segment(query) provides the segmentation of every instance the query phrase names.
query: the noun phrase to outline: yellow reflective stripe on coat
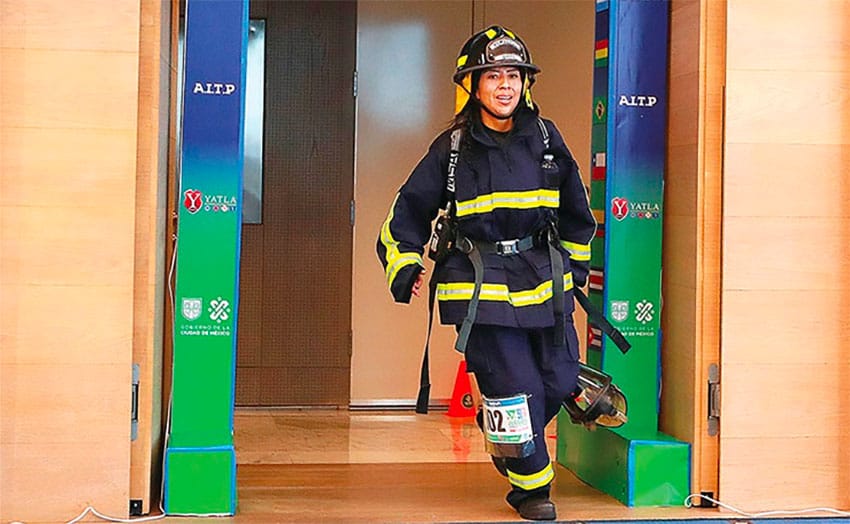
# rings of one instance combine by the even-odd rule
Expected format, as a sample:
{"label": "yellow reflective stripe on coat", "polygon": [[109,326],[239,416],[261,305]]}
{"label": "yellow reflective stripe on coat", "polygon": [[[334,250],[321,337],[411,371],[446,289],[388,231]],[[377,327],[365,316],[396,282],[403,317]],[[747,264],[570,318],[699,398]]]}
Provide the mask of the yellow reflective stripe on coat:
{"label": "yellow reflective stripe on coat", "polygon": [[[507,302],[516,307],[520,307],[541,304],[552,298],[552,280],[547,280],[531,290],[510,291],[506,284],[482,283],[479,300],[484,301],[492,301]],[[441,301],[464,300],[471,300],[475,286],[473,282],[456,282],[452,283],[437,283],[437,300]],[[572,272],[568,272],[563,275],[564,289],[568,290],[573,288]]]}
{"label": "yellow reflective stripe on coat", "polygon": [[458,201],[456,205],[456,216],[459,217],[490,212],[498,208],[521,209],[528,209],[540,207],[559,208],[559,190],[540,189],[531,191],[511,192],[498,192],[479,196],[472,200]]}
{"label": "yellow reflective stripe on coat", "polygon": [[590,244],[583,244],[561,240],[560,244],[570,253],[570,258],[577,261],[589,261],[591,257],[591,248]]}
{"label": "yellow reflective stripe on coat", "polygon": [[391,263],[387,265],[386,273],[388,285],[391,286],[399,270],[408,265],[415,264],[424,266],[421,256],[414,253],[406,253],[408,254],[403,254],[397,258]]}
{"label": "yellow reflective stripe on coat", "polygon": [[554,469],[550,463],[539,472],[528,475],[521,475],[507,470],[509,482],[513,485],[527,491],[536,489],[548,485],[554,478]]}
{"label": "yellow reflective stripe on coat", "polygon": [[390,224],[393,218],[393,212],[399,195],[397,194],[393,202],[388,215],[382,226],[380,239],[386,250],[386,267],[385,272],[388,284],[390,288],[399,270],[408,265],[413,264],[418,264],[424,266],[421,256],[417,253],[413,252],[402,253],[398,248],[398,243],[394,238],[390,229]]}

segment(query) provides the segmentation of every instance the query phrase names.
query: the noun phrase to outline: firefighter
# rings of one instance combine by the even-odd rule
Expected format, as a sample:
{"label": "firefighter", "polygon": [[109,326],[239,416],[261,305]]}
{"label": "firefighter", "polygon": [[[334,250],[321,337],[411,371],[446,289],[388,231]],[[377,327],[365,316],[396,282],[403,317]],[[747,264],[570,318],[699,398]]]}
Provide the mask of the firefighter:
{"label": "firefighter", "polygon": [[[575,391],[578,368],[578,342],[573,323],[573,286],[585,286],[590,258],[590,242],[597,229],[577,165],[554,123],[540,117],[530,89],[540,69],[532,63],[528,48],[515,33],[498,25],[474,34],[461,49],[453,79],[457,86],[455,117],[451,126],[438,136],[398,192],[380,232],[376,247],[394,301],[406,303],[421,292],[425,269],[422,256],[430,245],[441,324],[457,326],[457,349],[465,353],[467,367],[475,376],[486,407],[479,417],[494,463],[511,485],[506,500],[525,520],[555,520],[557,511],[549,496],[554,472],[545,441],[545,426],[557,413],[562,401]],[[528,435],[522,443],[505,443],[503,422],[509,419]],[[431,224],[440,213],[442,237],[432,238]]]}

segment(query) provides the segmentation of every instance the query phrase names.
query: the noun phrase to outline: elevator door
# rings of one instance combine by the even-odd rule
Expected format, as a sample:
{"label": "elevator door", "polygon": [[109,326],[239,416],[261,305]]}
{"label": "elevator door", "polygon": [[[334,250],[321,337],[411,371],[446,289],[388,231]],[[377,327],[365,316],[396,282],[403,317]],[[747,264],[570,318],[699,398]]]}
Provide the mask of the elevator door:
{"label": "elevator door", "polygon": [[353,190],[354,120],[353,78],[356,44],[356,2],[279,2],[251,2],[251,19],[265,19],[265,90],[262,224],[243,224],[236,381],[236,404],[240,406],[348,406],[350,393],[352,229],[350,211]]}

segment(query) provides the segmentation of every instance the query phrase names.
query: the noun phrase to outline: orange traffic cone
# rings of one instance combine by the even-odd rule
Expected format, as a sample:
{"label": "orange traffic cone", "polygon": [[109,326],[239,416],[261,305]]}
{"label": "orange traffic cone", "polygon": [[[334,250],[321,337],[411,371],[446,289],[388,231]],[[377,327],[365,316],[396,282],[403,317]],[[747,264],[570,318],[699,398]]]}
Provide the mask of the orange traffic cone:
{"label": "orange traffic cone", "polygon": [[475,417],[475,407],[471,389],[471,385],[469,377],[466,371],[466,363],[462,359],[459,364],[452,396],[447,414],[450,417]]}

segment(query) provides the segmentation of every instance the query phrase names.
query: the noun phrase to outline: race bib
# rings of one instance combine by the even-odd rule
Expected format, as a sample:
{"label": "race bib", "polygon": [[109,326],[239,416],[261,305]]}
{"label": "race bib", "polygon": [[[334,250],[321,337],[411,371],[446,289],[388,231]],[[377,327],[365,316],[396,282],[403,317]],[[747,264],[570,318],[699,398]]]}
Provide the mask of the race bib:
{"label": "race bib", "polygon": [[526,394],[520,394],[509,398],[491,399],[483,397],[484,420],[485,435],[487,442],[494,445],[511,444],[522,445],[533,440],[533,433],[530,414]]}

